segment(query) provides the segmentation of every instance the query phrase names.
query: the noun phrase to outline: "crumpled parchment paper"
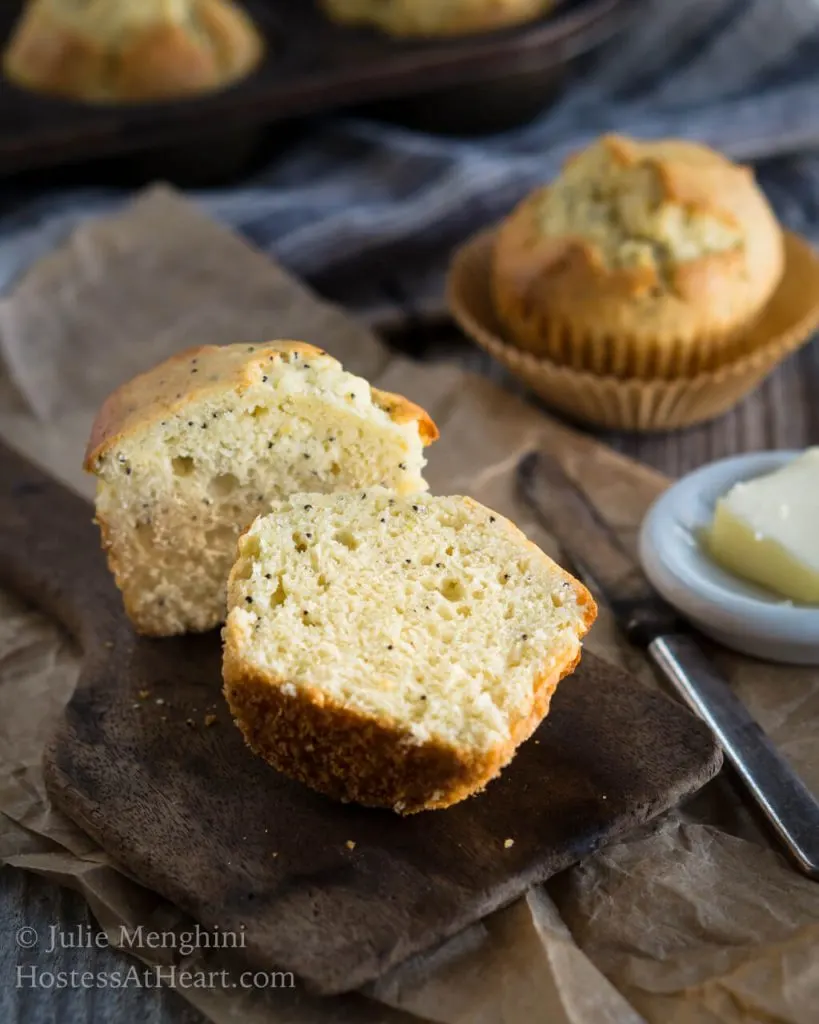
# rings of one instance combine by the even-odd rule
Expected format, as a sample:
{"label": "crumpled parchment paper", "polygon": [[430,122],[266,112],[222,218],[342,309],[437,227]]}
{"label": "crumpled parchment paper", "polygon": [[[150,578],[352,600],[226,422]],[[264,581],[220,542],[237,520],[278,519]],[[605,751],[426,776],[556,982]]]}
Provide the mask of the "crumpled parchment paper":
{"label": "crumpled parchment paper", "polygon": [[[432,952],[400,966],[360,995],[323,1001],[297,991],[183,990],[183,994],[214,1022],[395,1024],[415,1020],[454,1024],[679,1024],[750,1021],[814,1024],[819,1010],[819,886],[797,875],[771,847],[724,773],[685,806],[607,848]],[[470,494],[514,519],[552,555],[560,552],[514,495],[514,470],[519,456],[536,444],[549,444],[627,544],[632,545],[644,510],[666,483],[662,477],[559,425],[493,384],[448,365],[416,365],[391,354],[363,327],[317,299],[275,265],[167,189],[155,188],[140,196],[124,214],[83,226],[63,247],[33,268],[0,303],[0,434],[73,488],[90,496],[92,487],[79,465],[95,409],[113,387],[173,352],[193,344],[294,337],[318,343],[380,387],[401,391],[428,408],[442,429],[442,440],[430,450],[429,478],[433,491]],[[40,768],[42,745],[75,685],[79,653],[58,627],[8,594],[0,594],[0,860],[80,889],[114,941],[122,924],[166,929],[187,924],[175,907],[136,884],[48,801]],[[819,671],[772,666],[716,650],[715,655],[744,700],[815,791],[819,789]],[[648,685],[657,685],[641,655],[623,642],[604,608],[587,646],[627,667]],[[164,955],[143,948],[142,959]],[[201,950],[187,963],[202,964]]]}

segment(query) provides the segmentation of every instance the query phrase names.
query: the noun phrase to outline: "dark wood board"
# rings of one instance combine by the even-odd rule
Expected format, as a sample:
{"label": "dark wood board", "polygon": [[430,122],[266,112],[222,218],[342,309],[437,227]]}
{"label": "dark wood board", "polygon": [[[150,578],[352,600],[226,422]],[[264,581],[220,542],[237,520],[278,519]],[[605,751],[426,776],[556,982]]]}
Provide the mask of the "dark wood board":
{"label": "dark wood board", "polygon": [[[819,345],[807,346],[789,360],[732,414],[692,430],[665,435],[606,434],[605,442],[675,478],[715,458],[763,448],[799,448],[819,443],[819,407],[814,399],[819,389]],[[154,989],[64,990],[61,995],[59,1024],[96,1024],[100,1021],[140,1020],[143,1024],[206,1024],[204,1017],[167,986]],[[97,928],[83,898],[25,871],[0,868],[0,926],[11,936],[23,924],[37,927],[43,935],[56,922],[63,930]],[[422,347],[428,359],[452,359],[509,387],[507,373],[486,354],[467,344],[453,327],[439,325],[422,329],[413,321],[410,340],[396,332],[392,341],[417,356]],[[17,989],[13,979],[19,951],[9,943],[0,945],[0,979],[9,978],[8,984],[0,984],[0,1019],[8,1024],[44,1024],[54,1018],[54,991]],[[94,971],[127,969],[131,962],[126,954],[94,948],[68,951],[68,963],[55,963],[55,955],[42,946],[29,951],[23,961],[46,971],[60,967]]]}
{"label": "dark wood board", "polygon": [[[486,84],[489,92],[456,92],[455,99],[462,120],[474,120],[475,110],[483,108],[489,120],[502,100],[503,83],[508,77],[514,105],[527,102],[520,81],[528,82],[530,114],[545,101],[544,88],[555,67],[592,48],[617,30],[638,0],[561,0],[552,14],[530,25],[489,34],[433,42],[393,40],[379,32],[335,25],[322,14],[315,0],[242,0],[268,41],[268,53],[258,71],[231,89],[195,99],[157,104],[95,106],[40,95],[17,88],[0,77],[0,175],[22,171],[202,141],[199,159],[209,160],[208,150],[245,146],[247,129],[297,117],[376,101],[421,96],[432,120],[440,119],[439,103],[428,102],[429,95],[449,89]],[[0,8],[0,39],[7,40],[23,2],[16,2]]]}
{"label": "dark wood board", "polygon": [[699,788],[719,771],[721,756],[706,728],[681,707],[588,653],[575,675],[560,686],[549,717],[502,776],[482,794],[449,810],[408,817],[330,802],[278,774],[247,751],[222,702],[218,634],[151,641],[137,637],[130,628],[99,548],[90,506],[11,451],[0,446],[0,582],[59,618],[78,638],[86,655],[80,682],[45,759],[46,780],[54,801],[140,881],[173,901],[207,927],[245,932],[247,961],[261,969],[290,969],[319,993],[336,993],[357,987],[412,954],[432,946]]}

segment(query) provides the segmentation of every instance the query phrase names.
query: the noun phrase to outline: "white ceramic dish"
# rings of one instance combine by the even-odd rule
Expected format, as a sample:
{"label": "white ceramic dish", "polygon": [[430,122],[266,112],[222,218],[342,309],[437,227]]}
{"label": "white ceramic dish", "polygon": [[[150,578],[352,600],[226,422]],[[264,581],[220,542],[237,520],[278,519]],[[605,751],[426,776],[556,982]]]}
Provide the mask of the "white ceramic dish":
{"label": "white ceramic dish", "polygon": [[717,500],[736,483],[775,471],[802,452],[776,451],[751,454],[718,461],[684,477],[660,497],[650,509],[642,525],[639,547],[643,569],[656,590],[704,633],[729,647],[764,659],[795,664],[819,664],[819,606],[798,605],[728,573],[711,560],[700,544],[701,531],[712,519]]}

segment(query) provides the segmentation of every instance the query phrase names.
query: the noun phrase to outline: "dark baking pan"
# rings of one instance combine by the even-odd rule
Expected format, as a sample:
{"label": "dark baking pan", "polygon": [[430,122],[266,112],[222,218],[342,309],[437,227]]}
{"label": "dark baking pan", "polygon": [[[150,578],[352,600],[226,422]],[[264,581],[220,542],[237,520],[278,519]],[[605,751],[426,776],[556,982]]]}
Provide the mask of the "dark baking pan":
{"label": "dark baking pan", "polygon": [[[381,116],[397,117],[425,130],[488,132],[526,119],[545,106],[553,92],[558,71],[617,32],[639,0],[560,0],[552,14],[528,25],[495,33],[437,41],[392,39],[374,30],[346,28],[327,20],[316,3],[298,0],[244,0],[267,40],[267,56],[259,70],[231,89],[199,98],[161,104],[97,106],[37,95],[0,81],[0,175],[75,164],[116,156],[166,153],[178,160],[182,147],[192,143],[188,162],[197,167],[200,176],[224,176],[231,163],[243,164],[266,125],[335,109],[377,104]],[[0,10],[0,34],[7,39],[21,4],[12,4]],[[222,141],[223,126],[228,126],[230,137]]]}

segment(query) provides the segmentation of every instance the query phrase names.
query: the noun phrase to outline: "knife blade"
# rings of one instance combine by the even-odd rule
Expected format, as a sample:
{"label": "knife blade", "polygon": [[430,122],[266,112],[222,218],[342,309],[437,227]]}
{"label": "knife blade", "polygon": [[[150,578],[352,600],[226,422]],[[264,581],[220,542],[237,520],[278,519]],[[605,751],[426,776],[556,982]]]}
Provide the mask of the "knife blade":
{"label": "knife blade", "polygon": [[518,468],[518,483],[524,498],[550,533],[555,537],[578,575],[603,596],[629,639],[640,646],[646,646],[657,637],[670,632],[685,631],[686,627],[675,611],[653,589],[638,566],[623,549],[587,499],[572,482],[555,458],[543,452],[533,452],[522,458]]}
{"label": "knife blade", "polygon": [[646,649],[649,657],[675,692],[711,729],[726,757],[797,867],[808,876],[819,880],[819,804],[735,694],[697,642],[696,633],[652,588],[635,559],[626,551],[583,492],[571,480],[555,457],[542,450],[528,453],[518,465],[518,484],[523,499],[559,544],[579,576],[606,601],[629,641]]}

